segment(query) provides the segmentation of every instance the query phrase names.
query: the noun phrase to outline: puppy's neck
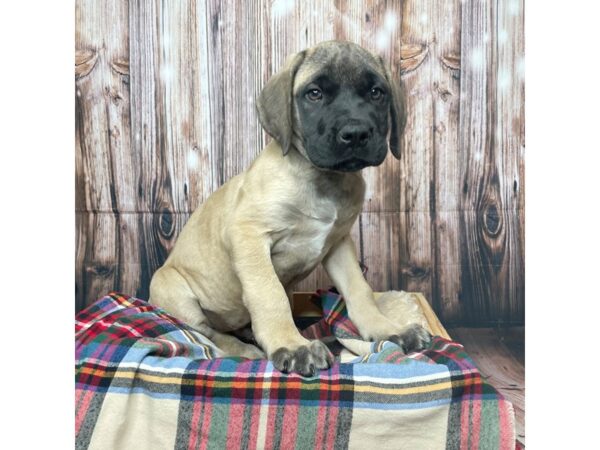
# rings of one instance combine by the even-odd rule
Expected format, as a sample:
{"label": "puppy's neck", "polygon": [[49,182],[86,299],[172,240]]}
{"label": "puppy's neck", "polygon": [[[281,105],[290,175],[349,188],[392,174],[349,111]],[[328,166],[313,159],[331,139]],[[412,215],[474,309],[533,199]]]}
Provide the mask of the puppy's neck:
{"label": "puppy's neck", "polygon": [[364,201],[366,186],[361,171],[353,172],[339,172],[317,168],[296,148],[292,147],[284,157],[277,142],[273,141],[276,147],[269,150],[277,152],[280,167],[288,173],[297,182],[289,185],[294,189],[302,186],[301,190],[313,191],[319,198],[334,198],[337,204],[342,205],[349,211],[353,211],[357,208],[360,209]]}
{"label": "puppy's neck", "polygon": [[319,179],[328,180],[332,183],[338,186],[342,186],[350,182],[359,182],[363,180],[362,171],[350,172],[339,172],[320,168],[315,166],[307,157],[301,148],[300,149],[294,144],[283,158],[290,171],[294,173],[297,178],[302,178],[308,181],[313,181],[318,178]]}

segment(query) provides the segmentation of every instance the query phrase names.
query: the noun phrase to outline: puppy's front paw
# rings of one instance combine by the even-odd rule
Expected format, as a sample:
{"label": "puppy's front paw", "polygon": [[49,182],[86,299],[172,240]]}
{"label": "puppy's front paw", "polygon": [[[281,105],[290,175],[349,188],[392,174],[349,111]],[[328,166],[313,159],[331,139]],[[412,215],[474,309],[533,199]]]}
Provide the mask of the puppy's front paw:
{"label": "puppy's front paw", "polygon": [[432,337],[430,333],[422,326],[418,324],[410,324],[402,333],[390,336],[387,340],[395,343],[401,347],[405,354],[425,349],[430,345]]}
{"label": "puppy's front paw", "polygon": [[295,372],[299,373],[304,376],[315,376],[317,369],[327,369],[332,365],[334,360],[333,356],[325,345],[320,341],[316,340],[307,345],[301,346],[294,350],[290,350],[284,347],[277,350],[273,353],[271,358],[275,367],[284,373]]}

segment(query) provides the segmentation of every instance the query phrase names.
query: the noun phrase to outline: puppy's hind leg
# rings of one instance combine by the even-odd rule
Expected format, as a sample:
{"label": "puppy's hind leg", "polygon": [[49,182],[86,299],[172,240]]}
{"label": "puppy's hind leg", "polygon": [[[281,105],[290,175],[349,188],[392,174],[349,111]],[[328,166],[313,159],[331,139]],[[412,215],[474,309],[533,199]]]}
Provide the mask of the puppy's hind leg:
{"label": "puppy's hind leg", "polygon": [[173,316],[197,330],[203,335],[212,341],[220,349],[224,352],[225,356],[240,356],[252,359],[264,358],[265,354],[257,347],[243,342],[235,337],[213,329],[203,312],[197,298],[185,280],[177,270],[168,266],[163,266],[154,274],[150,286],[150,303],[163,309]]}

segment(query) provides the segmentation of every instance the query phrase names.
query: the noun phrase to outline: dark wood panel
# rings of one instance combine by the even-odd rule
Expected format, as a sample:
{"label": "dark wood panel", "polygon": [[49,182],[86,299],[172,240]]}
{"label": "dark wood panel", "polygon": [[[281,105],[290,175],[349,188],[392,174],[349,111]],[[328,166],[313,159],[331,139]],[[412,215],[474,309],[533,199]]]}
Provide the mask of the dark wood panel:
{"label": "dark wood panel", "polygon": [[[498,42],[499,36],[497,3],[488,5],[473,1],[463,3],[461,50],[462,57],[459,126],[459,146],[463,151],[463,161],[461,166],[462,190],[460,206],[462,213],[460,226],[461,250],[461,260],[468,270],[461,273],[461,287],[460,300],[463,304],[463,310],[468,314],[472,311],[485,311],[485,316],[492,316],[504,320],[524,318],[523,251],[520,238],[523,219],[522,211],[518,210],[512,194],[504,188],[508,177],[513,180],[521,163],[517,157],[511,157],[518,162],[510,166],[506,166],[504,154],[511,151],[502,145],[498,137],[501,130],[498,120],[505,114],[499,106]],[[465,320],[472,322],[477,319],[474,315]],[[490,267],[494,270],[480,270]]]}
{"label": "dark wood panel", "polygon": [[432,291],[431,300],[435,309],[449,321],[455,321],[462,315],[460,297],[460,238],[458,232],[460,221],[456,212],[459,208],[461,182],[460,182],[462,154],[458,139],[459,129],[461,38],[461,2],[457,0],[435,3],[430,21],[432,25],[429,53],[432,63],[432,130],[433,148],[430,187],[430,207],[432,224],[431,233],[433,268]]}
{"label": "dark wood panel", "polygon": [[86,248],[88,237],[88,227],[86,218],[87,214],[77,213],[75,215],[75,288],[75,310],[78,311],[82,309],[90,303],[87,293],[87,281],[84,276],[84,262],[86,258]]}
{"label": "dark wood panel", "polygon": [[205,22],[208,39],[195,42],[198,47],[202,48],[208,43],[205,61],[209,69],[208,79],[211,86],[208,99],[215,105],[216,116],[211,117],[210,127],[221,135],[217,138],[221,145],[217,163],[220,170],[218,177],[219,185],[246,169],[264,146],[264,136],[258,122],[255,106],[255,100],[267,78],[269,45],[266,33],[267,11],[264,3],[260,1],[248,2],[244,8],[239,8],[239,2],[214,0],[209,2],[205,17],[199,15],[198,19]]}
{"label": "dark wood panel", "polygon": [[112,213],[76,213],[78,249],[76,272],[76,278],[77,308],[80,309],[90,304],[98,298],[120,285],[119,272],[119,239],[117,217]]}
{"label": "dark wood panel", "polygon": [[366,279],[375,290],[388,290],[393,289],[398,290],[403,288],[402,263],[400,256],[400,222],[399,213],[361,213],[361,220],[363,240],[362,246],[364,263],[368,268]]}
{"label": "dark wood panel", "polygon": [[145,282],[167,257],[167,245],[176,239],[173,221],[175,207],[174,202],[172,173],[169,169],[169,150],[166,146],[168,132],[165,115],[165,85],[161,76],[161,61],[165,60],[160,50],[160,28],[162,3],[158,1],[131,0],[129,4],[131,47],[130,52],[131,112],[131,120],[134,138],[132,144],[135,153],[139,155],[140,175],[137,187],[137,211],[147,211],[154,214],[140,214],[140,233],[139,238],[141,266],[144,268],[141,283]]}
{"label": "dark wood panel", "polygon": [[[407,120],[399,166],[400,176],[396,178],[399,185],[399,192],[395,193],[394,210],[395,230],[397,245],[394,247],[399,266],[396,270],[400,285],[404,290],[421,292],[430,300],[432,292],[433,248],[431,229],[432,218],[430,209],[432,196],[430,183],[432,166],[431,161],[434,149],[432,120],[432,65],[435,64],[428,53],[434,32],[431,21],[433,2],[408,1],[402,3],[400,39],[394,40],[412,51],[408,54],[404,51],[405,61],[404,67],[394,67],[401,73],[406,96]],[[390,203],[383,205],[383,211],[390,211]]]}
{"label": "dark wood panel", "polygon": [[434,309],[443,320],[449,323],[460,323],[465,316],[463,309],[463,304],[460,297],[461,289],[461,274],[464,269],[461,259],[460,238],[458,232],[461,221],[460,213],[457,209],[449,211],[445,210],[435,211],[432,232],[435,236],[433,254],[434,263],[433,268],[434,272],[433,276],[432,293],[430,298]]}
{"label": "dark wood panel", "polygon": [[130,121],[129,80],[128,70],[129,50],[128,15],[127,0],[111,0],[100,2],[92,0],[76,1],[76,24],[75,47],[76,52],[75,81],[76,155],[76,211],[99,211],[136,210],[135,186],[138,174],[137,161],[130,147],[131,126]]}
{"label": "dark wood panel", "polygon": [[506,250],[503,265],[504,287],[497,301],[501,306],[499,314],[503,320],[519,321],[524,322],[525,314],[525,239],[524,164],[525,130],[524,45],[524,0],[518,0],[513,2],[498,2],[494,47],[497,51],[496,62],[497,117],[496,128],[496,164],[500,167],[499,174],[500,194],[505,212],[503,216],[506,233]]}
{"label": "dark wood panel", "polygon": [[[128,272],[122,273],[119,265],[121,251],[132,251],[129,242],[137,239],[138,230],[134,227],[120,233],[119,211],[136,211],[135,188],[139,174],[136,156],[131,150],[131,124],[130,119],[128,10],[126,1],[118,0],[99,2],[85,0],[76,2],[75,69],[76,171],[76,276],[76,308],[80,309],[115,287],[139,282],[140,278]],[[137,246],[132,254],[137,256]]]}
{"label": "dark wood panel", "polygon": [[115,290],[144,299],[148,299],[149,282],[153,273],[166,258],[174,243],[173,239],[166,239],[156,231],[152,239],[160,243],[152,254],[145,244],[148,230],[158,230],[168,226],[178,233],[189,217],[189,213],[176,213],[169,216],[170,224],[157,223],[157,220],[164,220],[164,216],[148,213],[77,212],[76,217],[76,309],[80,310],[111,290]]}

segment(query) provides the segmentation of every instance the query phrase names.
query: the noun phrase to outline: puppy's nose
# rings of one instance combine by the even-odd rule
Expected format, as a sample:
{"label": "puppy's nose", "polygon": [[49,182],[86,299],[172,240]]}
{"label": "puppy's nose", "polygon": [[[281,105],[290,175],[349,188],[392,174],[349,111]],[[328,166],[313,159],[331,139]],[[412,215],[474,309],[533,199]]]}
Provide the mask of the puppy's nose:
{"label": "puppy's nose", "polygon": [[366,126],[358,124],[349,124],[341,128],[337,136],[338,143],[345,145],[354,147],[357,146],[365,146],[368,142],[370,138],[371,134],[371,130]]}

